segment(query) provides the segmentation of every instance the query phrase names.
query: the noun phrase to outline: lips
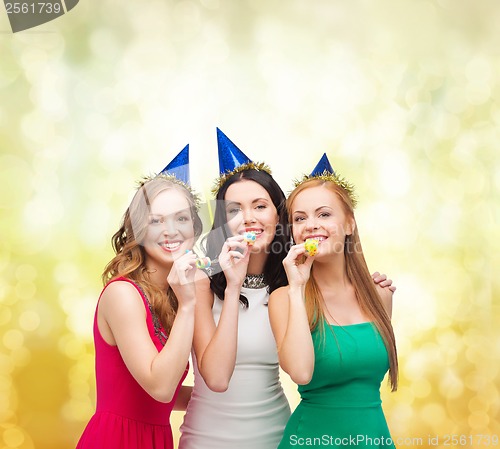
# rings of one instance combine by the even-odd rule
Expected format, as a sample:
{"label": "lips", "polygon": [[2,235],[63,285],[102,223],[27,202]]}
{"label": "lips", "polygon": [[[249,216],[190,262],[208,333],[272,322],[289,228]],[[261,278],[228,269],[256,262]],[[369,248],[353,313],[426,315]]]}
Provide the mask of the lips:
{"label": "lips", "polygon": [[165,251],[169,252],[173,252],[177,251],[180,247],[182,243],[182,241],[178,240],[174,241],[164,241],[157,244]]}
{"label": "lips", "polygon": [[304,240],[311,239],[315,239],[319,241],[319,243],[323,242],[325,240],[329,238],[327,236],[319,235],[307,235]]}
{"label": "lips", "polygon": [[257,239],[264,231],[262,230],[264,229],[256,228],[246,228],[239,232],[240,236],[246,232],[251,232],[255,233]]}

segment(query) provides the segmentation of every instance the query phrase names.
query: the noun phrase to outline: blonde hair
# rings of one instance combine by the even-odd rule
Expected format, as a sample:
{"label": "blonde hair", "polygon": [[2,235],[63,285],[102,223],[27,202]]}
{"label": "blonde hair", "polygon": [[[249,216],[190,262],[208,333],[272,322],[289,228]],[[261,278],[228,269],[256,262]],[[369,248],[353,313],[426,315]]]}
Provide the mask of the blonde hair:
{"label": "blonde hair", "polygon": [[102,279],[104,286],[111,280],[118,277],[125,277],[137,283],[143,290],[154,312],[160,320],[167,334],[170,332],[177,311],[178,303],[174,293],[170,287],[166,292],[151,281],[145,263],[145,251],[142,244],[146,235],[151,203],[157,195],[166,190],[175,189],[184,194],[189,204],[194,230],[195,238],[200,237],[202,230],[202,222],[197,213],[195,196],[178,182],[174,182],[166,177],[160,176],[141,182],[138,189],[124,215],[120,229],[112,237],[112,245],[116,255],[107,265],[102,275]]}
{"label": "blonde hair", "polygon": [[[397,390],[398,376],[398,366],[397,353],[394,334],[390,319],[377,292],[366,263],[362,250],[357,226],[355,226],[351,235],[346,236],[344,248],[344,257],[347,277],[354,288],[356,297],[362,311],[374,324],[382,337],[388,353],[390,366],[389,377],[392,391]],[[298,194],[309,188],[323,186],[338,196],[341,201],[344,212],[348,218],[354,220],[353,203],[349,193],[340,186],[333,182],[313,178],[305,181],[297,186],[291,193],[285,203],[290,221],[292,217],[292,205]],[[320,332],[324,332],[325,312],[324,313],[325,302],[314,276],[313,268],[305,289],[305,303],[311,332],[319,326]]]}

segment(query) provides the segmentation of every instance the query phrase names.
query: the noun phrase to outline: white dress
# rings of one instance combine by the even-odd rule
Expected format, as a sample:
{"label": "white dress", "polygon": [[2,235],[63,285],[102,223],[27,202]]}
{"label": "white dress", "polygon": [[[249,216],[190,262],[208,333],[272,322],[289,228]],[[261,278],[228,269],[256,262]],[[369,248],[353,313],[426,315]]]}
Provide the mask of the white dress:
{"label": "white dress", "polygon": [[[265,287],[257,289],[242,288],[241,292],[248,299],[249,309],[240,307],[238,325],[238,337],[236,365],[227,390],[222,393],[213,392],[207,386],[198,370],[196,360],[193,353],[194,379],[194,389],[180,430],[182,434],[179,443],[179,449],[276,449],[282,437],[284,428],[290,415],[290,409],[279,379],[279,367],[275,340],[270,327],[267,304],[269,296]],[[215,296],[213,310],[214,321],[217,325],[221,313],[223,301]]]}

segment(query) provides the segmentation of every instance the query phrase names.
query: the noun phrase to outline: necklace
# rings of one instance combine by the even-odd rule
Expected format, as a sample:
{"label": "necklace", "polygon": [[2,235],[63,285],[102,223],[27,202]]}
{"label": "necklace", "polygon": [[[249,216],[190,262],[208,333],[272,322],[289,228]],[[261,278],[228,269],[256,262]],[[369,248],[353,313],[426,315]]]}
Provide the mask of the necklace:
{"label": "necklace", "polygon": [[264,274],[257,274],[259,275],[251,274],[247,274],[243,282],[242,287],[248,288],[251,289],[257,289],[262,288],[267,286],[267,285],[264,280]]}

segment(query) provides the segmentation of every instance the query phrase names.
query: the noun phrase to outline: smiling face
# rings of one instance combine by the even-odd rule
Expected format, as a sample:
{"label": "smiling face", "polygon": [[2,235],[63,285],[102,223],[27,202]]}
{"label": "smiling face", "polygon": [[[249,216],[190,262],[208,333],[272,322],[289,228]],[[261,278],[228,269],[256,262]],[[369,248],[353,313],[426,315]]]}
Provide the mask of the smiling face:
{"label": "smiling face", "polygon": [[354,219],[348,216],[338,195],[323,185],[316,186],[307,188],[299,192],[295,197],[291,206],[292,233],[294,240],[297,244],[305,242],[309,238],[315,238],[319,240],[319,250],[316,258],[335,253],[343,253],[346,236],[352,234],[354,227]]}
{"label": "smiling face", "polygon": [[146,254],[146,265],[150,268],[157,266],[169,265],[188,250],[192,249],[195,242],[195,235],[193,219],[191,215],[190,206],[186,197],[182,192],[175,188],[170,188],[160,192],[151,202],[147,225],[147,229],[143,243]]}
{"label": "smiling face", "polygon": [[256,239],[254,244],[250,247],[252,252],[259,252],[267,250],[274,238],[278,221],[278,215],[277,210],[273,203],[267,190],[255,181],[242,179],[242,180],[231,185],[227,190],[225,196],[225,206],[227,225],[232,235],[236,235],[251,231],[256,233]]}

